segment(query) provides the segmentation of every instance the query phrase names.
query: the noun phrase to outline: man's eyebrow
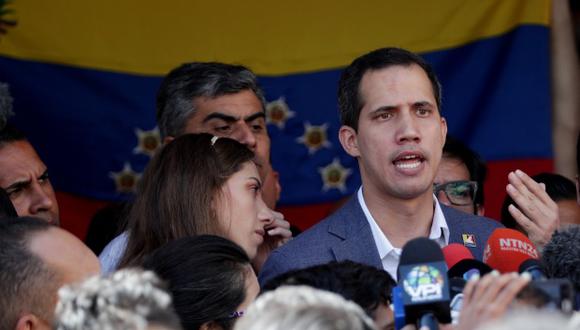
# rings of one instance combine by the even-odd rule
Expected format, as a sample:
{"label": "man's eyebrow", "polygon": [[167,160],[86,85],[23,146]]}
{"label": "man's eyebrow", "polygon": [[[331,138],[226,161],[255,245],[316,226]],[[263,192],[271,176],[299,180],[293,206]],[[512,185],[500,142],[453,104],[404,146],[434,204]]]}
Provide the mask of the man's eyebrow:
{"label": "man's eyebrow", "polygon": [[238,120],[239,118],[240,117],[236,117],[222,113],[218,112],[213,112],[204,118],[203,122],[205,123],[213,119],[220,119],[227,122],[234,122]]}
{"label": "man's eyebrow", "polygon": [[265,113],[261,111],[259,112],[257,112],[249,116],[244,118],[245,123],[246,122],[250,122],[256,119],[261,118],[265,118]]}
{"label": "man's eyebrow", "polygon": [[418,101],[413,104],[414,107],[421,107],[428,106],[432,107],[434,106],[431,102],[427,101]]}
{"label": "man's eyebrow", "polygon": [[23,181],[18,181],[13,183],[4,189],[5,191],[9,192],[10,190],[21,189],[26,187],[30,185],[31,184],[31,180],[27,180]]}
{"label": "man's eyebrow", "polygon": [[370,115],[374,115],[381,112],[388,111],[396,110],[399,107],[392,105],[385,105],[387,106],[382,106],[370,112]]}

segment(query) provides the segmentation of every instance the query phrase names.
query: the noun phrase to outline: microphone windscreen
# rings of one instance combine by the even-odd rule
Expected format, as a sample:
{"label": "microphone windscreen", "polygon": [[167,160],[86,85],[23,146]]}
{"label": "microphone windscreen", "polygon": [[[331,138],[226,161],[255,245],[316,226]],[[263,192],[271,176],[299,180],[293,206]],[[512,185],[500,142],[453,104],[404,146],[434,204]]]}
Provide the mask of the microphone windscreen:
{"label": "microphone windscreen", "polygon": [[403,247],[400,260],[399,266],[404,265],[408,265],[433,262],[444,261],[444,257],[441,249],[439,245],[433,241],[427,238],[421,237],[410,240]]}
{"label": "microphone windscreen", "polygon": [[530,240],[525,235],[518,231],[505,228],[499,228],[492,233],[489,238],[484,252],[483,261],[491,267],[503,273],[510,272],[517,272],[521,264],[528,259],[539,259],[539,254],[536,248]]}
{"label": "microphone windscreen", "polygon": [[442,251],[448,268],[452,268],[455,265],[462,260],[469,259],[475,259],[469,249],[463,245],[456,243],[452,243],[443,248]]}

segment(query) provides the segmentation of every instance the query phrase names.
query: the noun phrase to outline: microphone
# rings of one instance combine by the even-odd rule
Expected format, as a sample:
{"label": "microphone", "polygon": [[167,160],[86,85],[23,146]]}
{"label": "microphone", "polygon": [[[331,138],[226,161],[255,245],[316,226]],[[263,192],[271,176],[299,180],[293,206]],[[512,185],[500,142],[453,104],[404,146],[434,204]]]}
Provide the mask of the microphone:
{"label": "microphone", "polygon": [[456,243],[452,243],[442,249],[448,269],[448,276],[450,279],[455,278],[461,278],[467,281],[475,274],[482,276],[492,271],[492,268],[480,261],[475,259],[469,250],[463,245]]}
{"label": "microphone", "polygon": [[[401,257],[397,272],[400,290],[402,297],[405,319],[405,324],[415,324],[417,328],[426,327],[430,329],[438,329],[438,323],[451,323],[450,306],[449,281],[447,277],[447,268],[441,248],[434,242],[429,239],[421,237],[409,241],[402,249]],[[400,311],[395,311],[395,315],[401,315]]]}
{"label": "microphone", "polygon": [[483,260],[486,264],[502,273],[513,272],[518,272],[520,264],[529,259],[539,259],[539,254],[536,248],[524,234],[515,230],[504,228],[498,228],[489,237],[484,253]]}

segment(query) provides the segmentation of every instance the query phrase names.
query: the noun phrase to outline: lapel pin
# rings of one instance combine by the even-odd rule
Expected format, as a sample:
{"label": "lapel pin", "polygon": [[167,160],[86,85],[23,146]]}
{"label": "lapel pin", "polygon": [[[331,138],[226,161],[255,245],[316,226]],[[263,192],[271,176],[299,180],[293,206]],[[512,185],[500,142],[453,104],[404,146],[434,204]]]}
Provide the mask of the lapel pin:
{"label": "lapel pin", "polygon": [[462,237],[464,246],[474,248],[477,246],[476,243],[476,239],[474,234],[462,234]]}

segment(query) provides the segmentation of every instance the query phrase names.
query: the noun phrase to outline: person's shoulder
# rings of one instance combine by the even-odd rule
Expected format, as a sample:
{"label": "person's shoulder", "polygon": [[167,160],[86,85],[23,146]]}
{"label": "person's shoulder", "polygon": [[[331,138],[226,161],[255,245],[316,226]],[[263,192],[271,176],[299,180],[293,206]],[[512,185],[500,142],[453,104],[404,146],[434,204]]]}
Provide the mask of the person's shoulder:
{"label": "person's shoulder", "polygon": [[109,273],[115,271],[120,259],[126,248],[127,243],[128,239],[128,232],[125,231],[116,237],[110,242],[106,246],[98,257],[101,264],[101,272],[104,274]]}
{"label": "person's shoulder", "polygon": [[486,217],[466,213],[444,205],[441,205],[441,208],[448,223],[460,223],[463,225],[467,225],[472,228],[476,228],[483,229],[493,230],[504,227],[499,221]]}
{"label": "person's shoulder", "polygon": [[276,276],[291,270],[304,268],[315,265],[329,262],[334,260],[331,251],[331,247],[333,243],[337,238],[329,233],[329,227],[335,221],[332,215],[323,219],[314,225],[272,252],[261,269],[259,276],[259,282],[263,284]]}

